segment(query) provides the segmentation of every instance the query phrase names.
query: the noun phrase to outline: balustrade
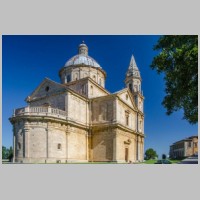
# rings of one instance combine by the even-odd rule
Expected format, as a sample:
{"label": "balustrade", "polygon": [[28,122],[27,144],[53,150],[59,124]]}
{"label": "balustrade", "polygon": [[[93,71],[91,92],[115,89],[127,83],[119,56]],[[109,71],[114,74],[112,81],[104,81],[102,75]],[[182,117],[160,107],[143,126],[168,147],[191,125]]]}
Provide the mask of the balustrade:
{"label": "balustrade", "polygon": [[47,113],[45,114],[56,115],[67,116],[67,112],[56,108],[46,107],[38,106],[40,107],[28,107],[20,108],[15,110],[14,113],[15,117],[17,115],[24,115],[33,113],[42,114]]}

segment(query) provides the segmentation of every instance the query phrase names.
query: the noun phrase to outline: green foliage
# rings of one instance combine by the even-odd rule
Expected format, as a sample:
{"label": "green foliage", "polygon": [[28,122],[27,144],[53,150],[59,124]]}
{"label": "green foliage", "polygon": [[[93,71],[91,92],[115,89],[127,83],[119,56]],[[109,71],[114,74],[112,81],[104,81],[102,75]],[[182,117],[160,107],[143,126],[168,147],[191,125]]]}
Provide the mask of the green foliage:
{"label": "green foliage", "polygon": [[13,150],[11,146],[8,150],[8,159],[11,161],[13,157]]}
{"label": "green foliage", "polygon": [[147,160],[154,159],[159,156],[157,155],[156,151],[151,148],[150,148],[146,150],[145,155],[145,159]]}
{"label": "green foliage", "polygon": [[2,146],[2,159],[7,159],[7,150],[5,146]]}
{"label": "green foliage", "polygon": [[11,162],[11,160],[13,157],[13,150],[11,146],[8,150],[5,146],[2,146],[2,159],[9,159]]}
{"label": "green foliage", "polygon": [[194,124],[198,122],[198,36],[192,35],[179,35],[175,36],[171,35],[169,36],[161,36],[157,43],[154,47],[154,50],[158,50],[161,52],[152,60],[151,68],[156,70],[159,74],[163,72],[165,76],[165,80],[166,88],[165,89],[166,95],[162,103],[167,110],[167,114],[169,115],[175,111],[183,109],[184,113],[184,119],[188,120],[189,123]]}

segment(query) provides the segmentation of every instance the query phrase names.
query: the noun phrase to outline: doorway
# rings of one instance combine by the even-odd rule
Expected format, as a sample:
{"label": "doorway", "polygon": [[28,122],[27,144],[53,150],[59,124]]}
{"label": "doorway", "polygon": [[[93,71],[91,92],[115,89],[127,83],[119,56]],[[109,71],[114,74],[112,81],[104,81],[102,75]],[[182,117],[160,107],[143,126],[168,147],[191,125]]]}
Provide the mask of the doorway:
{"label": "doorway", "polygon": [[125,148],[125,161],[128,162],[128,148]]}

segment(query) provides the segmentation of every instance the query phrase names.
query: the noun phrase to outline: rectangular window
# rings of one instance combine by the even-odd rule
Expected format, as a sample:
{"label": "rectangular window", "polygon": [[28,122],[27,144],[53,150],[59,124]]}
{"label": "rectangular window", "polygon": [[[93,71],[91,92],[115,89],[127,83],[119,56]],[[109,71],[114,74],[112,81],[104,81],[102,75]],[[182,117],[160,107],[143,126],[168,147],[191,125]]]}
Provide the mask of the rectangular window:
{"label": "rectangular window", "polygon": [[125,117],[127,127],[129,124],[129,114],[126,110],[125,113]]}
{"label": "rectangular window", "polygon": [[81,93],[84,94],[85,94],[85,85],[81,85]]}

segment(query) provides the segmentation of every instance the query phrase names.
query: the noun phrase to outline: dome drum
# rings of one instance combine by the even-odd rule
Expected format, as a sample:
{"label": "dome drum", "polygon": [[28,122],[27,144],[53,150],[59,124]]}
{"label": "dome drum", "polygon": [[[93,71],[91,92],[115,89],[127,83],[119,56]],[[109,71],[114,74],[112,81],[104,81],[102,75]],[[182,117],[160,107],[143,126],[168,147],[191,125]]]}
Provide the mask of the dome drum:
{"label": "dome drum", "polygon": [[74,81],[76,81],[83,78],[89,77],[95,81],[96,82],[103,87],[105,87],[105,81],[106,75],[105,71],[99,68],[95,68],[90,66],[80,65],[76,65],[78,66],[65,67],[60,70],[59,74],[61,81],[62,84],[65,84]]}

